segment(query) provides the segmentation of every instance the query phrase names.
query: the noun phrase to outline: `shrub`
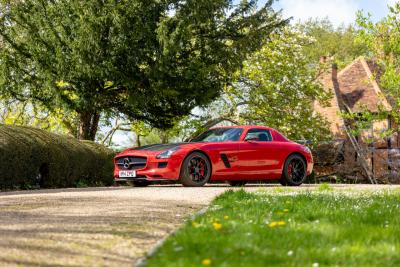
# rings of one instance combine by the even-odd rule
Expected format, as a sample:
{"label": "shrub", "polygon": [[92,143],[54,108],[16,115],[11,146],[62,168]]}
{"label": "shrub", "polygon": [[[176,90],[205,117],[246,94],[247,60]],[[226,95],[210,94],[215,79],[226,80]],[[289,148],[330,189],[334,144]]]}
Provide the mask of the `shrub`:
{"label": "shrub", "polygon": [[0,189],[15,188],[30,188],[38,185],[45,188],[66,187],[74,186],[78,184],[95,185],[111,185],[113,182],[113,157],[115,153],[109,149],[90,141],[79,141],[73,138],[54,134],[38,129],[28,127],[0,125]]}

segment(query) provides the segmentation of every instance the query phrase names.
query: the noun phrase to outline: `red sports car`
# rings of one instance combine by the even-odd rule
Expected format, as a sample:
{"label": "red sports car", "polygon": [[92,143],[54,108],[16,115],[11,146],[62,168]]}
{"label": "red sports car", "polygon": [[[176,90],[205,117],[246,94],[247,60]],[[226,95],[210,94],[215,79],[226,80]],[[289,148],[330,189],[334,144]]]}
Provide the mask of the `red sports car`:
{"label": "red sports car", "polygon": [[279,180],[282,185],[297,186],[303,183],[306,177],[311,174],[313,167],[313,159],[310,151],[307,147],[289,140],[276,130],[271,128],[259,126],[236,126],[232,127],[221,127],[213,128],[201,134],[189,142],[172,144],[157,144],[128,149],[119,154],[115,158],[115,168],[114,173],[115,181],[128,181],[137,186],[145,186],[154,181],[177,181],[186,186],[202,186],[210,181],[226,181],[233,186],[240,186],[249,181],[272,180]]}

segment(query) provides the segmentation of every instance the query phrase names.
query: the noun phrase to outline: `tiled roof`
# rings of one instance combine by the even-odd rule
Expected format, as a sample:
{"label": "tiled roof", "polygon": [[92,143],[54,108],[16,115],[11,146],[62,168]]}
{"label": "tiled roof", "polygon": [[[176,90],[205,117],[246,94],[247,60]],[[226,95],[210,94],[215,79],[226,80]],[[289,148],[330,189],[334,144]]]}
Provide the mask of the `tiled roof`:
{"label": "tiled roof", "polygon": [[[342,117],[339,115],[340,113],[339,103],[337,98],[333,96],[329,102],[329,106],[322,105],[317,101],[314,102],[314,110],[320,114],[326,119],[329,126],[330,131],[334,137],[339,138],[343,138],[344,136],[343,126],[344,124]],[[322,73],[319,80],[323,86],[324,90],[327,92],[334,92],[334,85],[332,79],[332,70]]]}
{"label": "tiled roof", "polygon": [[391,110],[391,107],[381,90],[377,82],[379,75],[379,67],[372,61],[367,62],[363,57],[360,57],[341,71],[338,73],[336,93],[340,99],[354,114],[366,110],[373,112],[377,112],[381,110],[386,111]]}

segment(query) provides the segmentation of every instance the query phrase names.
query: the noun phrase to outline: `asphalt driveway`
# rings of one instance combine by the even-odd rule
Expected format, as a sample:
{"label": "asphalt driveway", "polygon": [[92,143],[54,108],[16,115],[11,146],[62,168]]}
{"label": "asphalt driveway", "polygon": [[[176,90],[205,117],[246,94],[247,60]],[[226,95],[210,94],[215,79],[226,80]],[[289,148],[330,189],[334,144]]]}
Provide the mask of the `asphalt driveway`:
{"label": "asphalt driveway", "polygon": [[[226,186],[209,186],[201,188],[184,188],[180,186],[152,186],[145,188],[115,187],[107,188],[66,189],[10,192],[0,193],[0,266],[131,266],[138,258],[142,256],[160,240],[171,232],[189,216],[208,204],[215,196],[230,188]],[[387,188],[386,186],[365,186],[337,185],[336,189],[366,189],[373,190]],[[245,189],[252,191],[261,189],[274,190],[279,186],[249,186]],[[301,190],[313,188],[313,186],[303,186],[295,190]]]}

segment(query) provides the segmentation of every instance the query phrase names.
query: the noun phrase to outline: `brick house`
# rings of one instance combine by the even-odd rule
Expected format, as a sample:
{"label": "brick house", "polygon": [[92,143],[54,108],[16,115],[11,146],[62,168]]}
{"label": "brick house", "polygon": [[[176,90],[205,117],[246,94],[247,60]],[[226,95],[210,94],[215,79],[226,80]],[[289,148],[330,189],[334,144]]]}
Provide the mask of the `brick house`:
{"label": "brick house", "polygon": [[[392,107],[384,95],[379,85],[379,67],[372,61],[359,57],[339,72],[334,64],[329,71],[324,72],[320,80],[325,90],[331,92],[333,96],[328,107],[324,107],[317,102],[314,103],[314,110],[322,115],[328,121],[330,131],[334,140],[328,145],[322,145],[316,154],[316,173],[320,175],[335,173],[356,179],[368,176],[368,170],[373,178],[381,182],[399,182],[400,152],[399,154],[400,142],[397,133],[389,137],[382,137],[384,133],[394,127],[394,120],[384,111],[391,111]],[[358,136],[352,136],[350,129],[353,122],[343,119],[340,113],[347,112],[354,114],[359,114],[366,110],[375,113],[383,114],[382,119],[373,122],[369,129],[362,131]],[[326,157],[327,150],[335,151],[331,157]],[[321,61],[328,63],[327,57],[322,57]],[[353,145],[352,140],[357,143]]]}

